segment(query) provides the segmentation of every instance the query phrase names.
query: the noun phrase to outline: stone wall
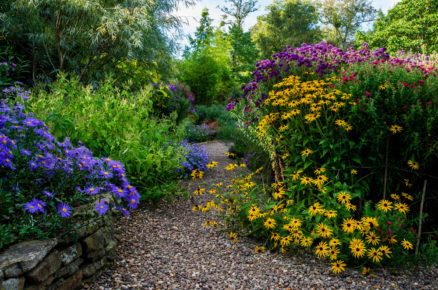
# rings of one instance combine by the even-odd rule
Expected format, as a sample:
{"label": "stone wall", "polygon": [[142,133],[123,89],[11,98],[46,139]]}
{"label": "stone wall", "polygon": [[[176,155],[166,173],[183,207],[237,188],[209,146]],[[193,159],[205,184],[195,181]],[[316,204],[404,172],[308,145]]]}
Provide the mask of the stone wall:
{"label": "stone wall", "polygon": [[39,241],[40,240],[27,241],[16,244],[1,253],[0,254],[0,289],[10,290],[11,289],[74,289],[79,287],[83,281],[88,281],[93,279],[107,266],[112,263],[115,254],[114,250],[117,243],[113,237],[112,224],[112,218],[107,218],[98,222],[92,222],[88,227],[83,227],[74,234],[66,238],[61,238]]}

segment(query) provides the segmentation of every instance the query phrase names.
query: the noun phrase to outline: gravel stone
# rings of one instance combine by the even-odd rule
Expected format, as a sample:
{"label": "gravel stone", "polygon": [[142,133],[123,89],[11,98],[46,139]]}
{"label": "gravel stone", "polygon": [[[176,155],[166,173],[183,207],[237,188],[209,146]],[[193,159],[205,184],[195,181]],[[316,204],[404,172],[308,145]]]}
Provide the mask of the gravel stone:
{"label": "gravel stone", "polygon": [[[401,270],[395,276],[384,269],[373,270],[373,276],[363,276],[358,270],[348,269],[340,275],[333,274],[329,263],[318,259],[312,254],[304,252],[294,256],[268,251],[262,254],[254,252],[254,247],[259,244],[252,238],[238,237],[238,242],[234,244],[229,238],[226,232],[220,231],[221,223],[218,219],[219,228],[205,228],[204,223],[210,214],[214,220],[214,213],[208,214],[191,211],[194,205],[202,204],[211,199],[211,195],[207,193],[187,200],[177,195],[171,203],[163,201],[156,206],[144,207],[117,221],[114,226],[115,234],[118,244],[115,249],[116,255],[113,266],[105,270],[94,282],[82,285],[83,289],[154,289],[158,288],[175,289],[296,289],[301,288],[312,289],[438,289],[438,270],[435,266],[427,269],[421,267]],[[212,160],[219,162],[218,166],[206,172],[202,182],[213,185],[220,182],[226,182],[240,173],[236,170],[230,171],[223,170],[228,164],[235,163],[223,154],[228,151],[229,145],[216,141],[205,143]],[[196,181],[186,180],[180,183],[191,194],[197,186]],[[247,170],[239,168],[240,172]]]}

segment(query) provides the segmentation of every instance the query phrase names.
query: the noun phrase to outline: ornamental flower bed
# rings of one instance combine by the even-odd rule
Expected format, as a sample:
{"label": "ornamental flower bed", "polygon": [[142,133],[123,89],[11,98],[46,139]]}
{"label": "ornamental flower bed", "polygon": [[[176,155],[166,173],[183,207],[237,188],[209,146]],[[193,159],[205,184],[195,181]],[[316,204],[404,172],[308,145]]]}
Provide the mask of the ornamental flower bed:
{"label": "ornamental flower bed", "polygon": [[[433,193],[425,180],[435,178],[438,174],[433,165],[438,162],[438,103],[438,82],[435,65],[438,61],[421,56],[403,59],[390,57],[383,48],[371,53],[365,44],[357,51],[351,48],[347,51],[323,43],[286,49],[269,60],[258,63],[253,82],[243,86],[244,98],[231,101],[228,107],[237,117],[244,133],[262,146],[269,154],[275,174],[275,183],[265,187],[256,185],[252,175],[232,182],[230,190],[208,206],[208,210],[216,208],[229,223],[232,239],[237,240],[236,231],[248,233],[265,242],[262,246],[291,253],[308,247],[316,256],[331,261],[333,273],[342,273],[347,266],[361,268],[365,273],[372,267],[408,265],[417,261],[438,262],[436,242],[423,234],[420,244],[420,224],[424,221],[423,203],[426,193]],[[432,216],[427,225],[430,231],[437,230]]]}
{"label": "ornamental flower bed", "polygon": [[[61,235],[84,223],[90,218],[108,213],[114,210],[126,215],[139,204],[140,196],[136,189],[129,184],[123,165],[118,161],[107,158],[96,159],[89,150],[81,144],[75,148],[67,138],[62,142],[57,141],[51,134],[49,128],[40,120],[33,117],[32,113],[25,113],[25,106],[19,102],[27,100],[28,93],[20,89],[3,90],[3,99],[0,106],[0,177],[0,191],[1,195],[0,210],[0,249],[20,240],[35,239],[42,239]],[[90,211],[90,205],[95,209]]]}

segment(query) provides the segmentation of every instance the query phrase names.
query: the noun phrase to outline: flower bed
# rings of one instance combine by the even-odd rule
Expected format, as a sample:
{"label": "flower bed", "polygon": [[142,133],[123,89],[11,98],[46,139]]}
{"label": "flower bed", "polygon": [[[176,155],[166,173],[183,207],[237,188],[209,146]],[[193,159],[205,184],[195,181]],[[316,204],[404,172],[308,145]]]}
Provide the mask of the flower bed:
{"label": "flower bed", "polygon": [[[3,93],[5,98],[0,104],[0,173],[2,177],[0,184],[1,197],[0,210],[2,214],[0,218],[0,249],[21,240],[42,239],[58,236],[72,232],[89,219],[106,213],[113,209],[123,214],[129,214],[129,209],[135,209],[138,205],[140,196],[134,187],[130,185],[124,170],[123,163],[107,158],[96,159],[85,146],[74,147],[67,138],[62,142],[57,141],[51,134],[48,127],[40,120],[33,117],[32,113],[25,113],[25,107],[20,102],[27,98],[27,94],[23,94],[23,90],[9,90]],[[90,207],[95,208],[90,212]]]}
{"label": "flower bed", "polygon": [[[229,223],[232,238],[236,239],[235,231],[243,224],[244,231],[264,241],[264,246],[286,252],[294,252],[301,248],[311,248],[317,256],[331,261],[333,272],[340,273],[348,266],[361,268],[366,272],[371,267],[408,265],[417,261],[438,262],[436,243],[424,234],[419,244],[420,234],[419,220],[424,220],[422,200],[427,191],[427,179],[438,175],[433,165],[438,161],[438,100],[436,94],[438,83],[435,65],[438,61],[419,56],[408,59],[391,58],[383,48],[371,53],[365,45],[358,51],[351,48],[345,51],[323,43],[287,49],[270,59],[259,63],[252,82],[243,87],[245,98],[235,100],[227,107],[236,115],[245,134],[262,145],[269,154],[275,174],[275,183],[266,187],[258,186],[252,180],[253,175],[234,181],[229,192],[220,197],[215,203]],[[433,222],[427,224],[433,232]]]}

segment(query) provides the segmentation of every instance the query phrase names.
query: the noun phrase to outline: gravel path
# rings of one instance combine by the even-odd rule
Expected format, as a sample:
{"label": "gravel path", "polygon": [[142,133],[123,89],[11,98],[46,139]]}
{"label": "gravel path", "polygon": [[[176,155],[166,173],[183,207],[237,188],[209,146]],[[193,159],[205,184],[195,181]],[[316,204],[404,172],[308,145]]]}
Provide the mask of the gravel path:
{"label": "gravel path", "polygon": [[[300,288],[315,289],[438,289],[438,269],[413,269],[393,275],[384,270],[374,270],[375,277],[364,277],[356,270],[349,269],[341,275],[332,274],[328,263],[318,260],[312,255],[305,254],[295,257],[288,256],[277,252],[256,253],[253,248],[258,244],[253,239],[239,237],[238,243],[233,244],[226,233],[213,228],[205,228],[206,214],[192,211],[193,202],[179,197],[170,204],[164,201],[154,208],[150,207],[138,210],[130,216],[120,219],[115,226],[116,236],[119,241],[116,260],[114,266],[102,273],[98,279],[91,284],[82,285],[84,289],[147,289],[151,288],[192,289],[198,288],[209,289],[274,289],[283,288],[296,289]],[[224,154],[229,148],[221,142],[211,142],[205,144],[212,160],[219,162],[219,166],[207,172],[202,181],[212,184],[229,180],[231,175],[237,172],[222,170],[230,161]],[[208,193],[194,198],[196,204],[203,203],[208,200]],[[193,193],[194,182],[185,181],[180,185]]]}

